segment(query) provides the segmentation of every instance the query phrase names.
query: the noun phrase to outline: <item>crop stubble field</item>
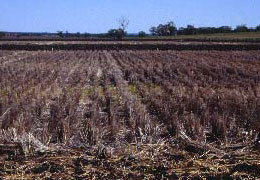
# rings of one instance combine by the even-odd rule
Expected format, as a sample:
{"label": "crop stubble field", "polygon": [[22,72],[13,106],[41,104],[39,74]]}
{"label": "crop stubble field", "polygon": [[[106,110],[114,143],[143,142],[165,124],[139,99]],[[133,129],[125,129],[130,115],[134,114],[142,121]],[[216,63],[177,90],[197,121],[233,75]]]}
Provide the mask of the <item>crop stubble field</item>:
{"label": "crop stubble field", "polygon": [[259,153],[260,127],[260,50],[240,51],[227,51],[205,50],[195,51],[187,50],[183,51],[169,50],[165,51],[155,50],[110,50],[38,51],[1,51],[0,53],[0,165],[0,177],[7,178],[21,178],[104,179],[145,179],[175,179],[179,177],[202,178],[251,178],[260,177],[260,157]]}

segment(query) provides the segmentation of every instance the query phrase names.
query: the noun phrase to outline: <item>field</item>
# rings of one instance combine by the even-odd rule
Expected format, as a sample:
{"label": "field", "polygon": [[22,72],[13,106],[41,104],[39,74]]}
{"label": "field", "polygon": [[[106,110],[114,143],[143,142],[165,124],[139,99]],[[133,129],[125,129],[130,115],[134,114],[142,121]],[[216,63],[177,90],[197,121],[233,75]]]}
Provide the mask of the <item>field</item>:
{"label": "field", "polygon": [[[45,49],[41,51],[5,50],[0,50],[0,177],[19,179],[23,178],[28,179],[43,178],[50,179],[150,179],[205,178],[209,179],[232,178],[260,178],[260,57],[259,44],[255,44],[253,49],[248,48],[251,44],[223,44],[212,44],[219,48],[203,49],[196,48],[199,44],[192,44],[193,50],[183,50],[154,48],[137,50],[133,48],[125,49],[109,50],[96,47],[91,50],[55,50],[49,51]],[[27,45],[14,43],[10,46],[19,45],[24,47]],[[54,48],[49,45],[42,44],[49,49]],[[161,48],[166,46],[162,41]],[[38,46],[33,41],[33,47]]]}
{"label": "field", "polygon": [[[260,32],[235,32],[231,33],[224,33],[206,34],[186,35],[179,35],[176,37],[163,37],[166,39],[179,39],[183,40],[188,39],[188,40],[192,39],[197,40],[202,40],[223,41],[258,41],[259,43],[260,37]],[[147,38],[146,36],[144,39]]]}
{"label": "field", "polygon": [[[172,41],[193,42],[193,41],[200,42],[234,42],[249,42],[254,43],[252,42],[259,43],[260,41],[260,33],[259,31],[257,32],[238,32],[226,33],[204,34],[187,35],[167,36],[157,36],[135,37],[125,37],[121,40],[119,41],[136,41],[140,42],[155,41],[162,43],[166,41]],[[88,43],[95,41],[115,41],[115,39],[112,39],[108,37],[102,37],[104,38],[98,37],[73,37],[65,37],[61,38],[57,37],[39,36],[24,36],[14,37],[10,36],[10,37],[6,36],[8,37],[4,37],[0,38],[0,42],[9,41],[12,43],[15,41],[28,41],[26,42],[32,41],[37,42],[42,41],[46,42],[47,41],[53,41],[57,42],[58,41],[62,42],[66,41],[66,43],[73,41],[88,41]]]}
{"label": "field", "polygon": [[161,39],[153,40],[154,39],[138,40],[123,40],[119,41],[105,40],[95,40],[89,41],[76,39],[78,40],[66,41],[48,41],[50,40],[42,41],[34,41],[36,40],[26,41],[22,40],[18,41],[0,41],[0,50],[17,50],[32,51],[47,50],[49,51],[66,50],[74,51],[79,50],[105,50],[109,51],[114,50],[138,50],[136,51],[145,50],[176,50],[180,51],[185,50],[202,50],[233,51],[239,51],[243,50],[245,51],[260,50],[260,43],[256,41],[224,41],[215,41],[200,39],[201,40],[191,39],[187,40],[187,39],[180,40],[172,39],[165,40]]}

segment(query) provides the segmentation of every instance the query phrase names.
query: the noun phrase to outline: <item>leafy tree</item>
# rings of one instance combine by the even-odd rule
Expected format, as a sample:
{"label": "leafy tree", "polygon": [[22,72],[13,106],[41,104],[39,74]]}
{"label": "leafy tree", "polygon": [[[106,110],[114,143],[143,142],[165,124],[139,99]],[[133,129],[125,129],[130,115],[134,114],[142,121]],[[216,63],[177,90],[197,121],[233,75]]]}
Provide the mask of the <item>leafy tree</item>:
{"label": "leafy tree", "polygon": [[177,31],[177,28],[174,22],[172,21],[170,22],[168,22],[168,24],[166,26],[168,30],[167,33],[170,35],[176,35]]}
{"label": "leafy tree", "polygon": [[122,39],[125,35],[125,31],[124,31],[121,29],[110,29],[107,34],[108,34],[108,36],[113,38],[116,39]]}
{"label": "leafy tree", "polygon": [[260,31],[260,26],[259,24],[256,28],[256,31]]}
{"label": "leafy tree", "polygon": [[171,21],[171,22],[166,23],[168,24],[160,24],[156,27],[152,27],[151,26],[150,31],[152,35],[163,36],[169,36],[176,35],[177,29],[175,23]]}
{"label": "leafy tree", "polygon": [[201,27],[197,28],[192,25],[187,25],[187,27],[185,28],[183,27],[179,28],[178,33],[178,34],[183,35],[188,35],[201,34],[205,34],[222,33],[227,33],[232,32],[232,28],[229,26],[222,26],[217,28],[215,27]]}
{"label": "leafy tree", "polygon": [[235,30],[235,32],[248,32],[249,30],[247,26],[245,25],[238,25]]}
{"label": "leafy tree", "polygon": [[151,27],[149,31],[150,31],[153,36],[157,35],[159,33],[157,31],[157,27]]}
{"label": "leafy tree", "polygon": [[207,34],[216,33],[217,32],[217,28],[213,27],[200,27],[198,28],[193,28],[196,30],[193,30],[193,32],[190,33],[197,34]]}
{"label": "leafy tree", "polygon": [[139,37],[145,37],[146,35],[147,34],[143,31],[140,31],[138,34]]}
{"label": "leafy tree", "polygon": [[76,37],[80,37],[81,36],[80,32],[77,32],[76,35]]}
{"label": "leafy tree", "polygon": [[[65,33],[65,37],[70,37],[70,34],[67,30]],[[63,34],[63,36],[64,36],[64,35]]]}
{"label": "leafy tree", "polygon": [[192,25],[187,25],[186,32],[188,35],[192,35],[196,34],[196,28]]}
{"label": "leafy tree", "polygon": [[85,38],[90,37],[92,35],[89,33],[85,32],[84,35]]}
{"label": "leafy tree", "polygon": [[210,29],[206,28],[200,28],[198,29],[196,28],[192,25],[187,25],[187,27],[185,28],[183,27],[179,28],[178,33],[178,34],[183,35],[191,35],[196,34],[200,32],[203,33],[205,33]]}
{"label": "leafy tree", "polygon": [[218,28],[217,31],[217,32],[222,33],[227,33],[232,32],[232,28],[229,26],[222,26]]}
{"label": "leafy tree", "polygon": [[63,36],[63,31],[57,31],[57,35],[61,38],[63,38],[64,34]]}
{"label": "leafy tree", "polygon": [[4,32],[0,32],[0,38],[5,36],[5,33]]}

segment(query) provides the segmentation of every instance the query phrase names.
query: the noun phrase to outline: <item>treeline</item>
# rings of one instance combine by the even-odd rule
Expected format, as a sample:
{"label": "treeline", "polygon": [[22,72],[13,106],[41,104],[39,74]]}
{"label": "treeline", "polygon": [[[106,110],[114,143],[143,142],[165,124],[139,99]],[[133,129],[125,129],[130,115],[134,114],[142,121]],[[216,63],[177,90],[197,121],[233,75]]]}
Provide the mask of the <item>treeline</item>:
{"label": "treeline", "polygon": [[245,25],[240,25],[233,29],[233,28],[229,26],[213,27],[200,27],[196,28],[195,26],[191,25],[187,25],[187,27],[183,27],[177,28],[177,27],[174,22],[173,23],[172,21],[165,24],[159,24],[158,26],[152,27],[149,29],[150,33],[149,34],[145,33],[147,32],[141,31],[137,34],[131,34],[127,33],[124,29],[121,28],[117,29],[111,29],[106,33],[98,34],[94,34],[86,33],[82,34],[78,33],[74,34],[66,33],[62,34],[58,33],[59,38],[60,37],[81,37],[83,38],[90,37],[109,38],[120,39],[124,37],[136,37],[157,36],[167,36],[186,35],[209,34],[222,33],[226,33],[247,32],[260,32],[260,25],[254,28],[250,28]]}
{"label": "treeline", "polygon": [[16,33],[4,32],[0,32],[0,37],[31,37],[52,38],[89,38],[104,38],[121,39],[124,37],[135,37],[158,36],[165,36],[188,35],[210,34],[221,33],[225,33],[248,32],[260,32],[260,25],[253,28],[250,28],[245,25],[238,25],[235,29],[229,26],[213,27],[196,27],[192,25],[187,25],[187,27],[182,27],[178,28],[173,21],[164,24],[160,24],[149,29],[150,33],[148,33],[141,31],[137,34],[131,34],[127,33],[126,28],[124,24],[118,29],[111,29],[106,33],[93,34],[91,33],[81,33],[79,32],[75,33],[71,33],[67,31],[63,32],[64,31],[57,31],[57,33]]}
{"label": "treeline", "polygon": [[197,28],[192,25],[188,25],[185,29],[184,27],[179,28],[177,33],[180,35],[186,35],[203,34],[207,34],[222,33],[226,33],[243,32],[255,32],[260,31],[260,25],[254,28],[250,28],[245,25],[240,25],[233,29],[229,26],[213,27],[199,27]]}
{"label": "treeline", "polygon": [[260,25],[254,28],[250,28],[245,25],[240,25],[233,29],[233,28],[229,26],[213,27],[200,27],[196,28],[195,26],[191,25],[187,25],[187,27],[180,27],[178,30],[176,26],[173,22],[169,22],[165,24],[159,24],[159,25],[155,27],[151,27],[149,31],[150,31],[151,35],[156,36],[163,36],[182,35],[187,35],[206,34],[225,33],[244,32],[255,32],[260,31]]}

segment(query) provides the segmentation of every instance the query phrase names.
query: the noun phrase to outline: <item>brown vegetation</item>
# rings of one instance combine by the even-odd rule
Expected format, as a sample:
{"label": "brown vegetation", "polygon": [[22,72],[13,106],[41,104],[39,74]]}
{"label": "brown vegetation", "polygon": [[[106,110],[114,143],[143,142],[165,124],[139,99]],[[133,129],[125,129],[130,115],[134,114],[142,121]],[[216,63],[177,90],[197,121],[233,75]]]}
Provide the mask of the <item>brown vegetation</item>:
{"label": "brown vegetation", "polygon": [[260,57],[259,51],[151,51],[95,51],[0,51],[0,177],[33,178],[37,177],[44,178],[50,177],[54,179],[62,176],[66,179],[72,177],[76,178],[141,179],[146,178],[155,179],[185,177],[196,177],[217,178],[236,177],[245,178],[260,177],[260,157],[259,153],[260,129],[260,67],[259,63]]}

